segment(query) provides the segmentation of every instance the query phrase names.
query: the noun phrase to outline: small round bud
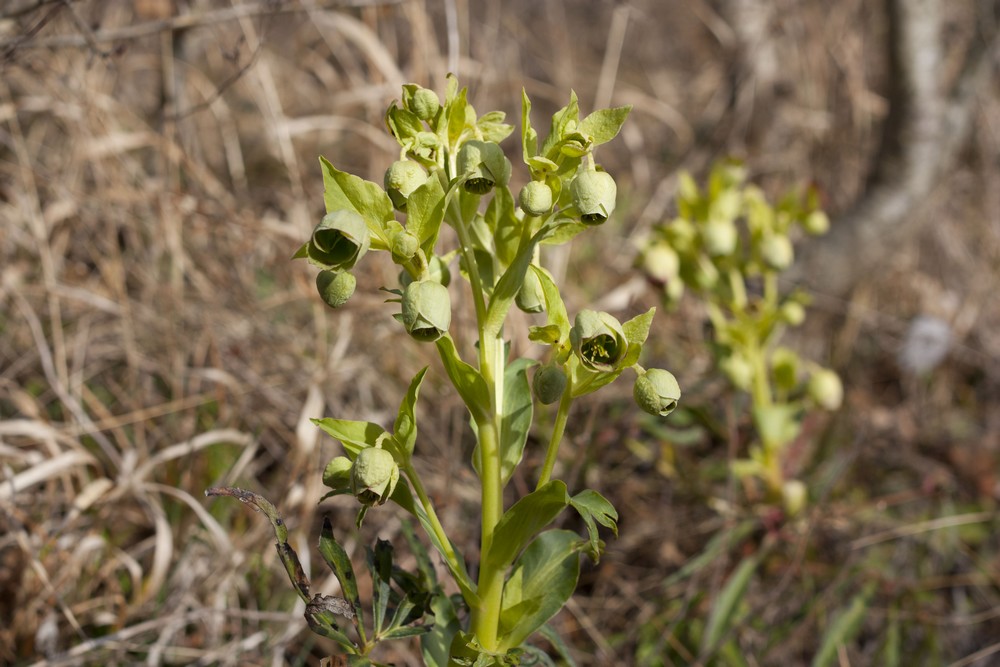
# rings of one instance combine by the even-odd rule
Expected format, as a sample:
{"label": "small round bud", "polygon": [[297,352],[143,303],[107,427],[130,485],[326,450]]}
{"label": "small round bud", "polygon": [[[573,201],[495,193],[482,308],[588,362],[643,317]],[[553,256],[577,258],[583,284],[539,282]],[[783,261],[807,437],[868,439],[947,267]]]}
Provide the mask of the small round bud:
{"label": "small round bud", "polygon": [[617,186],[611,175],[603,171],[584,170],[573,179],[570,186],[572,201],[580,214],[582,223],[586,225],[598,225],[604,223],[615,209],[616,204]]}
{"label": "small round bud", "polygon": [[726,256],[732,254],[736,248],[738,237],[738,232],[736,226],[730,219],[714,219],[708,221],[702,231],[702,235],[705,251],[712,257]]}
{"label": "small round bud", "polygon": [[641,267],[648,277],[658,283],[667,283],[677,278],[680,268],[680,260],[676,252],[667,244],[659,242],[647,246],[642,256]]}
{"label": "small round bud", "polygon": [[336,490],[346,488],[350,482],[353,463],[349,458],[341,456],[342,457],[336,457],[329,462],[323,472],[323,484]]}
{"label": "small round bud", "polygon": [[395,209],[401,212],[406,210],[407,200],[410,195],[427,181],[428,175],[424,169],[417,162],[406,160],[401,160],[393,163],[387,170],[384,177],[384,187]]}
{"label": "small round bud", "polygon": [[407,332],[415,339],[422,342],[432,342],[442,337],[449,329],[451,318],[450,297],[447,288],[439,283],[428,279],[409,284],[405,289],[402,298],[402,310],[400,318]]}
{"label": "small round bud", "polygon": [[325,270],[317,274],[316,281],[317,289],[323,301],[332,308],[338,308],[346,303],[353,294],[356,288],[356,279],[354,275],[346,271]]}
{"label": "small round bud", "polygon": [[808,214],[801,224],[803,228],[809,235],[823,235],[829,230],[830,222],[826,213],[821,210],[815,210]]}
{"label": "small round bud", "polygon": [[521,287],[515,297],[515,303],[520,310],[526,313],[537,313],[544,312],[546,303],[545,296],[540,280],[537,275],[533,270],[529,269],[526,273]]}
{"label": "small round bud", "polygon": [[421,120],[426,121],[431,119],[437,114],[440,107],[440,100],[436,93],[432,90],[424,88],[419,88],[413,95],[410,104],[410,110]]}
{"label": "small round bud", "polygon": [[528,215],[539,216],[546,214],[552,209],[553,203],[553,194],[551,189],[545,182],[539,181],[531,181],[522,188],[519,194],[519,203],[521,207]]}
{"label": "small round bud", "polygon": [[570,341],[574,351],[584,367],[594,372],[610,372],[616,370],[626,354],[628,343],[620,323],[611,314],[590,310],[582,310],[576,316],[574,325],[570,331]]}
{"label": "small round bud", "polygon": [[838,375],[830,369],[822,369],[812,374],[808,382],[807,391],[808,395],[817,406],[828,411],[835,411],[841,406],[843,399],[843,385]]}
{"label": "small round bud", "polygon": [[567,377],[562,368],[553,365],[551,366],[543,366],[536,371],[533,378],[533,391],[538,400],[543,404],[548,405],[557,402],[561,398],[567,384]]}
{"label": "small round bud", "polygon": [[369,506],[384,504],[392,494],[399,479],[399,469],[391,453],[384,449],[376,447],[369,447],[360,451],[353,465],[351,475],[351,491],[362,504]]}
{"label": "small round bud", "polygon": [[412,258],[416,253],[419,248],[419,241],[414,235],[405,230],[400,230],[394,234],[390,240],[390,251],[394,262],[401,264]]}
{"label": "small round bud", "polygon": [[719,363],[719,368],[735,388],[745,391],[749,391],[753,380],[753,368],[749,361],[741,354],[732,354],[722,359]]}
{"label": "small round bud", "polygon": [[327,269],[340,269],[347,270],[353,267],[368,250],[370,245],[370,233],[364,219],[357,212],[350,210],[338,210],[327,214],[314,230],[307,247],[308,258],[314,263]]}
{"label": "small round bud", "polygon": [[804,306],[797,301],[785,301],[780,308],[779,313],[780,318],[787,324],[791,326],[799,326],[804,322],[806,314]]}
{"label": "small round bud", "polygon": [[783,483],[781,492],[782,496],[782,501],[786,514],[790,517],[796,516],[804,510],[808,502],[808,491],[806,486],[802,481],[793,479],[787,480]]}
{"label": "small round bud", "polygon": [[497,143],[469,140],[460,149],[457,158],[457,172],[460,177],[468,177],[464,185],[466,191],[476,194],[485,194],[491,191],[495,185],[505,186],[509,180],[512,166]]}
{"label": "small round bud", "polygon": [[664,417],[671,413],[676,407],[681,395],[679,385],[674,375],[665,370],[653,368],[648,370],[636,379],[633,389],[633,397],[639,407],[647,413]]}
{"label": "small round bud", "polygon": [[773,234],[764,238],[761,245],[761,256],[766,265],[773,270],[780,271],[787,269],[792,264],[794,257],[793,247],[788,237],[783,235]]}

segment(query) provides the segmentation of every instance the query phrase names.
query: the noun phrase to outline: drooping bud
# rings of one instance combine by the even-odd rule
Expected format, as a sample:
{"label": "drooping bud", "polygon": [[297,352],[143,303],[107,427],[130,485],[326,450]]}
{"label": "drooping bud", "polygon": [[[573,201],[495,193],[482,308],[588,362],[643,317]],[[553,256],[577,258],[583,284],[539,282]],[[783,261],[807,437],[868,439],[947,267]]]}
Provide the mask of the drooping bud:
{"label": "drooping bud", "polygon": [[457,158],[457,172],[460,177],[468,177],[464,185],[467,191],[476,194],[485,194],[491,191],[495,185],[505,186],[510,179],[511,165],[499,145],[495,143],[476,140],[468,140],[460,149]]}
{"label": "drooping bud", "polygon": [[573,179],[570,186],[573,205],[577,208],[581,216],[581,222],[586,225],[598,225],[604,223],[615,209],[616,204],[617,186],[611,175],[604,171],[584,170]]}
{"label": "drooping bud", "polygon": [[570,340],[574,351],[584,367],[594,372],[610,372],[615,371],[627,352],[628,343],[620,323],[611,314],[590,310],[582,310],[576,316],[574,325],[570,331]]}
{"label": "drooping bud", "polygon": [[637,378],[634,384],[633,391],[634,401],[647,413],[664,417],[671,413],[676,407],[681,395],[679,385],[672,373],[662,369],[653,368],[648,370]]}
{"label": "drooping bud", "polygon": [[787,324],[791,326],[799,326],[804,322],[806,314],[804,306],[799,301],[789,300],[784,303],[780,308],[779,313],[780,318]]}
{"label": "drooping bud", "polygon": [[553,203],[553,194],[551,189],[544,181],[531,181],[522,188],[519,194],[519,203],[521,207],[528,215],[539,216],[546,214],[552,209]]}
{"label": "drooping bud", "polygon": [[442,337],[449,329],[451,318],[450,297],[447,288],[440,283],[430,280],[423,280],[409,284],[403,291],[401,320],[407,332],[415,339],[422,342],[432,342]]}
{"label": "drooping bud", "polygon": [[808,500],[808,493],[806,485],[800,480],[791,479],[787,480],[783,483],[781,492],[782,496],[782,501],[786,514],[790,517],[796,516],[806,507]]}
{"label": "drooping bud", "polygon": [[408,198],[412,193],[426,182],[429,174],[416,162],[407,160],[401,160],[393,163],[387,170],[384,177],[384,187],[395,209],[401,212],[405,212]]}
{"label": "drooping bud", "polygon": [[643,253],[641,267],[649,278],[659,283],[667,283],[677,278],[680,268],[680,260],[675,250],[665,243],[657,242],[648,246]]}
{"label": "drooping bud", "polygon": [[414,256],[419,248],[419,241],[414,235],[405,230],[399,230],[390,238],[390,250],[393,261],[398,264],[402,264]]}
{"label": "drooping bud", "polygon": [[410,103],[410,110],[421,120],[427,121],[433,118],[437,113],[440,108],[440,100],[436,93],[432,90],[424,88],[420,88],[413,93]]}
{"label": "drooping bud", "polygon": [[323,482],[326,486],[336,490],[346,488],[350,482],[353,463],[349,458],[341,456],[342,457],[336,457],[329,462],[323,472]]}
{"label": "drooping bud", "polygon": [[567,377],[563,369],[554,365],[549,366],[543,366],[536,371],[533,378],[533,390],[535,395],[541,403],[546,405],[554,403],[560,399],[565,389],[567,382]]}
{"label": "drooping bud", "polygon": [[809,380],[807,388],[808,395],[818,407],[830,411],[836,410],[841,406],[843,399],[843,385],[838,375],[831,369],[822,369],[813,373]]}
{"label": "drooping bud", "polygon": [[391,453],[384,449],[377,447],[369,447],[360,451],[354,462],[351,473],[351,490],[353,494],[363,505],[370,506],[384,504],[393,493],[399,478],[399,468]]}
{"label": "drooping bud", "polygon": [[543,289],[540,280],[535,272],[529,269],[526,273],[522,285],[515,297],[515,303],[520,310],[526,313],[539,313],[544,311],[546,303]]}
{"label": "drooping bud", "polygon": [[830,222],[826,213],[821,210],[815,210],[808,214],[801,224],[803,228],[809,235],[823,235],[829,230]]}
{"label": "drooping bud", "polygon": [[308,258],[325,269],[337,269],[350,270],[368,250],[370,245],[370,234],[366,222],[357,212],[349,210],[338,210],[327,214],[314,230],[307,247]]}
{"label": "drooping bud", "polygon": [[736,247],[738,236],[736,225],[730,219],[712,219],[707,222],[702,233],[705,250],[711,257],[720,257],[732,254]]}
{"label": "drooping bud", "polygon": [[323,270],[317,274],[316,281],[317,289],[323,301],[332,308],[338,308],[346,303],[353,294],[356,288],[356,277],[347,271]]}
{"label": "drooping bud", "polygon": [[764,238],[761,245],[761,256],[766,265],[773,270],[780,271],[787,269],[792,264],[794,257],[793,245],[787,236],[778,234],[773,234]]}

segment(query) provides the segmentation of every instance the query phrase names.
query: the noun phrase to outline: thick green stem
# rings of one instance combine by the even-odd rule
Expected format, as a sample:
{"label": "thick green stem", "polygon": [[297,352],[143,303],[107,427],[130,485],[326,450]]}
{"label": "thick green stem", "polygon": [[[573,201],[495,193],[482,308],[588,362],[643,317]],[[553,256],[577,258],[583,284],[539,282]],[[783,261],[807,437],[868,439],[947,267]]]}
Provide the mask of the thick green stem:
{"label": "thick green stem", "polygon": [[504,575],[504,571],[490,566],[488,557],[495,528],[503,512],[503,506],[498,433],[495,423],[491,421],[479,424],[479,447],[481,463],[482,507],[480,570],[477,586],[479,605],[473,610],[472,631],[486,650],[494,650],[497,644]]}
{"label": "thick green stem", "polygon": [[557,457],[558,452],[568,419],[568,416],[572,402],[572,377],[568,376],[566,386],[560,400],[544,463],[537,485],[536,490],[545,485],[550,479]]}

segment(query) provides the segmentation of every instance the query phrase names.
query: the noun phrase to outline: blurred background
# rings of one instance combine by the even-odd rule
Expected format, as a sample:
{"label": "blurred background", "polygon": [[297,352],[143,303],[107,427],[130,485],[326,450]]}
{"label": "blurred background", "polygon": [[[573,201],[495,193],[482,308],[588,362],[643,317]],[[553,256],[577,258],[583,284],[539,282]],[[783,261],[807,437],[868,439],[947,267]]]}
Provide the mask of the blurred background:
{"label": "blurred background", "polygon": [[[550,116],[576,90],[583,111],[628,104],[635,107],[621,135],[597,154],[620,185],[615,218],[551,258],[571,312],[593,303],[623,318],[658,304],[661,296],[633,267],[650,226],[671,219],[678,170],[703,177],[714,160],[736,156],[769,195],[814,184],[833,222],[830,235],[804,241],[787,287],[807,285],[815,296],[806,325],[783,342],[842,373],[846,404],[835,416],[810,419],[792,473],[808,485],[811,503],[794,522],[749,506],[729,473],[729,460],[745,454],[749,418],[710,364],[703,311],[693,302],[657,312],[645,357],[679,376],[688,411],[659,424],[643,418],[623,380],[574,409],[560,467],[571,486],[598,488],[618,507],[621,531],[598,566],[585,564],[579,592],[554,622],[577,665],[1000,665],[1000,480],[1000,98],[996,0],[663,0],[544,2],[394,1],[8,0],[0,5],[0,663],[19,665],[316,665],[332,648],[310,635],[276,555],[268,522],[232,501],[206,501],[204,488],[231,483],[263,493],[282,510],[315,589],[333,592],[314,547],[323,515],[331,516],[356,556],[377,537],[398,537],[403,516],[387,506],[372,513],[356,540],[350,502],[323,501],[320,471],[341,448],[307,420],[321,415],[390,423],[410,377],[427,363],[432,369],[421,395],[419,464],[454,541],[470,554],[478,541],[466,413],[447,388],[432,350],[402,338],[379,287],[396,285],[395,267],[381,255],[362,264],[355,297],[339,312],[327,310],[314,292],[314,269],[289,259],[324,212],[318,157],[379,184],[399,149],[383,127],[383,112],[407,81],[443,91],[445,74],[455,72],[479,113],[500,108],[517,127],[522,86],[533,100],[533,124],[544,134]],[[419,665],[416,647],[399,643],[381,659]],[[720,641],[706,647],[699,640],[708,622],[724,623]],[[515,164],[514,189],[525,179],[513,139],[504,143]],[[513,336],[522,354],[537,355],[520,331]],[[528,461],[541,461],[541,445],[529,441]],[[456,312],[456,327],[473,321],[469,310]]]}

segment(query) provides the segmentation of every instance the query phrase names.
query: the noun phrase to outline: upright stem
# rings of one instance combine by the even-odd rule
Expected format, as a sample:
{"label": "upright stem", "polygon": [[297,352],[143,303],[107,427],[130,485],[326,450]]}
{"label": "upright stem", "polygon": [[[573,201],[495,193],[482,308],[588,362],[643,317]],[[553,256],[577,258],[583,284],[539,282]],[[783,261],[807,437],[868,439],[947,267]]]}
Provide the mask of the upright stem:
{"label": "upright stem", "polygon": [[572,375],[567,373],[567,383],[559,403],[557,414],[548,446],[546,456],[540,476],[536,486],[536,490],[545,485],[550,479],[557,457],[558,452],[568,419],[568,415],[572,402]]}

